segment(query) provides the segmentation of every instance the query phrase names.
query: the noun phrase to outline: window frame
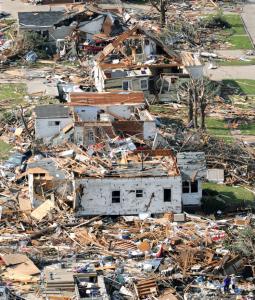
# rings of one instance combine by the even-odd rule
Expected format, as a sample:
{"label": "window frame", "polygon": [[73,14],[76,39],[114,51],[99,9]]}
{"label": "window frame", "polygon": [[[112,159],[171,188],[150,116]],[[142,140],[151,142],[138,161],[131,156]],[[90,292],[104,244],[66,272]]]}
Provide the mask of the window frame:
{"label": "window frame", "polygon": [[136,198],[143,198],[143,190],[142,189],[138,189],[134,192],[136,192]]}
{"label": "window frame", "polygon": [[[62,121],[56,121],[48,120],[48,126],[51,127],[55,127],[60,126],[61,122]],[[56,124],[57,123],[59,124]]]}
{"label": "window frame", "polygon": [[[186,181],[182,181],[182,192],[183,194],[187,194],[190,193],[190,181],[184,180]],[[184,187],[184,183],[186,183],[188,184]],[[185,187],[186,191],[184,191],[184,189]]]}
{"label": "window frame", "polygon": [[[198,193],[198,180],[194,180],[193,183],[191,180],[190,185],[190,193]],[[195,186],[195,190],[194,192],[194,188]]]}
{"label": "window frame", "polygon": [[[123,80],[122,83],[122,89],[126,91],[132,91],[132,81],[130,80]],[[124,81],[126,83],[127,81],[128,85],[128,89],[124,89]]]}
{"label": "window frame", "polygon": [[[163,202],[172,202],[172,189],[170,188],[164,188],[163,191]],[[170,193],[170,199],[168,194],[168,200],[166,200],[166,191],[170,191],[169,195]]]}
{"label": "window frame", "polygon": [[[120,190],[112,190],[111,195],[112,199],[112,203],[115,204],[116,203],[120,203],[120,198],[121,200],[120,196],[121,198],[121,194]],[[118,193],[120,195],[114,195],[114,193]]]}
{"label": "window frame", "polygon": [[[140,89],[143,90],[148,90],[149,89],[149,85],[148,78],[142,78],[144,79],[140,79]],[[146,88],[143,88],[142,86],[142,82],[145,81],[146,81]]]}
{"label": "window frame", "polygon": [[87,133],[87,139],[89,143],[94,143],[95,141],[95,136],[93,131],[91,130],[90,129]]}

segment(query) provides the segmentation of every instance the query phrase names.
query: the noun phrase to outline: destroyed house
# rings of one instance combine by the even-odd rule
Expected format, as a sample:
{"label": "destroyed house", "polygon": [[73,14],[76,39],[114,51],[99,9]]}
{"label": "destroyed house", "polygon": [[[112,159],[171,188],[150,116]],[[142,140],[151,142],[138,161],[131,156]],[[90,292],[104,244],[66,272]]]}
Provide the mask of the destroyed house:
{"label": "destroyed house", "polygon": [[175,159],[170,150],[156,151],[143,151],[136,150],[136,148],[129,138],[125,140],[116,140],[114,144],[116,148],[112,148],[111,155],[113,157],[112,166],[109,170],[104,167],[97,176],[81,176],[75,179],[75,207],[79,215],[94,215],[98,214],[115,215],[126,215],[139,214],[140,212],[155,213],[160,213],[168,211],[181,212],[182,208],[181,199],[181,177]]}
{"label": "destroyed house", "polygon": [[19,29],[20,33],[29,32],[35,32],[39,34],[49,43],[56,44],[58,39],[63,39],[71,34],[71,32],[75,29],[77,25],[75,22],[78,12],[77,11],[68,13],[65,11],[44,11],[40,12],[19,12],[18,15],[19,25]]}
{"label": "destroyed house", "polygon": [[161,40],[152,33],[143,29],[136,25],[135,27],[118,36],[112,43],[108,45],[95,57],[93,74],[95,81],[95,85],[98,91],[123,90],[142,91],[148,94],[161,90],[161,94],[165,91],[161,88],[162,84],[159,80],[161,74],[165,74],[169,77],[173,76],[174,78],[187,77],[191,74],[197,77],[202,76],[202,66],[197,57],[190,53],[178,53],[163,44]]}
{"label": "destroyed house", "polygon": [[54,105],[53,104],[51,105],[45,105],[37,106],[34,111],[35,117],[35,135],[36,139],[41,139],[45,138],[52,137],[57,134],[65,127],[73,122],[73,120],[69,112],[69,108],[66,106],[58,104]]}
{"label": "destroyed house", "polygon": [[[96,35],[98,34],[102,35],[104,40],[123,32],[123,26],[118,16],[113,13],[98,11],[92,8],[82,5],[75,5],[68,10],[56,11],[26,12],[18,12],[19,28],[20,33],[29,32],[36,32],[42,36],[47,44],[51,44],[56,46],[61,55],[67,51],[69,47],[63,47],[66,46],[71,45],[71,49],[74,54],[77,49],[72,49],[72,42],[79,39],[79,50],[94,53],[95,49],[97,54],[108,42],[103,43],[104,46],[100,47],[100,44],[96,45],[97,38]],[[69,40],[65,39],[69,36]]]}
{"label": "destroyed house", "polygon": [[[55,299],[57,294],[57,299],[66,299],[89,300],[108,300],[110,299],[107,293],[105,284],[104,280],[104,276],[98,275],[95,269],[90,270],[84,273],[77,272],[73,269],[79,269],[80,265],[72,268],[71,267],[63,269],[57,268],[53,270],[49,268],[45,270],[44,283],[45,292],[48,299]],[[90,261],[85,261],[83,265],[89,265]]]}
{"label": "destroyed house", "polygon": [[123,137],[127,135],[147,140],[149,139],[153,139],[156,133],[156,125],[154,117],[146,110],[144,108],[145,105],[144,94],[141,92],[115,91],[117,92],[87,93],[70,93],[68,105],[73,108],[75,115],[74,138],[74,142],[85,147],[95,144],[105,139],[113,138],[119,135]]}
{"label": "destroyed house", "polygon": [[[189,170],[190,161],[185,158],[192,155],[203,162],[203,153],[179,154],[179,169],[175,157],[169,149],[158,149],[152,150],[133,142],[131,138],[116,138],[109,141],[103,141],[95,147],[83,150],[74,145],[69,144],[69,149],[59,153],[56,157],[47,158],[29,163],[27,172],[29,180],[29,194],[32,205],[47,199],[47,207],[54,208],[54,204],[50,204],[53,196],[59,201],[65,194],[65,203],[73,207],[78,215],[132,215],[144,212],[152,214],[170,211],[178,213],[187,205],[199,206],[202,195],[200,174],[194,180],[184,174],[201,173],[200,165],[195,165]],[[187,181],[189,182],[188,193],[185,189]]]}
{"label": "destroyed house", "polygon": [[[85,39],[87,43],[83,45],[84,50],[92,50],[93,53],[100,52],[95,50],[102,50],[103,48],[100,49],[100,45],[97,47],[97,42],[104,41],[106,46],[109,42],[107,41],[112,39],[111,38],[122,33],[126,27],[122,22],[121,18],[116,14],[112,12],[106,12],[103,10],[96,9],[92,7],[89,7],[89,11],[92,17],[86,21],[80,22],[79,27],[80,36]],[[94,49],[92,48],[93,44],[95,47]]]}

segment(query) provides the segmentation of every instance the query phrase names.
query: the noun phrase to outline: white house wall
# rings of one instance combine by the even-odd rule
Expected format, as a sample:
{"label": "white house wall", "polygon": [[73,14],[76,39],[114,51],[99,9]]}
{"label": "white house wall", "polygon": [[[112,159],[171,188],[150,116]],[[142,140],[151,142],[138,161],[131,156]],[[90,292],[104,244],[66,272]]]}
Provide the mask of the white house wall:
{"label": "white house wall", "polygon": [[182,193],[182,200],[184,207],[185,205],[189,205],[200,206],[201,205],[202,191],[202,184],[201,180],[198,180],[198,191],[197,193],[193,193],[189,192],[190,193]]}
{"label": "white house wall", "polygon": [[[36,119],[35,122],[35,135],[36,139],[44,138],[48,137],[52,137],[60,132],[64,127],[73,122],[71,118],[56,118],[52,119],[49,118],[45,119]],[[56,126],[51,126],[50,127],[49,122],[60,122],[60,124]]]}
{"label": "white house wall", "polygon": [[82,121],[97,121],[97,114],[100,109],[101,108],[89,106],[78,106],[74,108],[75,113],[77,113]]}
{"label": "white house wall", "polygon": [[[134,109],[134,106],[123,105],[103,106],[103,105],[99,107],[91,106],[78,106],[74,108],[74,111],[78,114],[82,121],[97,121],[97,114],[100,110],[104,110],[106,113],[113,114],[113,116],[117,116],[123,118],[129,119]],[[137,105],[137,107],[141,107],[141,105]]]}
{"label": "white house wall", "polygon": [[79,28],[79,30],[86,33],[87,35],[87,39],[91,40],[94,34],[97,34],[101,32],[102,27],[105,17],[106,16],[101,16],[98,18],[94,18],[96,19],[83,23],[81,23],[81,25]]}
{"label": "white house wall", "polygon": [[[135,178],[107,178],[97,179],[91,178],[76,180],[74,185],[78,191],[78,187],[82,187],[82,192],[76,195],[76,208],[79,215],[94,215],[98,214],[113,215],[121,215],[138,214],[142,212],[155,213],[161,213],[169,211],[173,211],[179,213],[182,209],[181,197],[182,191],[182,185],[180,176],[174,177],[157,177]],[[112,191],[116,190],[120,190],[120,203],[112,203]],[[164,202],[164,188],[171,189],[171,202]],[[136,198],[136,190],[143,190],[143,197]]]}
{"label": "white house wall", "polygon": [[115,106],[111,106],[107,107],[106,111],[109,113],[113,113],[111,114],[124,118],[129,119],[131,115],[133,109],[132,108],[132,107],[125,105],[113,105]]}
{"label": "white house wall", "polygon": [[28,174],[28,190],[29,198],[32,206],[33,208],[35,203],[34,202],[34,175],[32,174]]}
{"label": "white house wall", "polygon": [[144,138],[145,140],[150,139],[154,139],[155,136],[157,131],[156,129],[156,125],[155,121],[144,121],[143,132]]}
{"label": "white house wall", "polygon": [[93,69],[94,78],[95,82],[95,86],[98,92],[100,92],[104,91],[104,74],[103,72],[97,64],[96,64]]}

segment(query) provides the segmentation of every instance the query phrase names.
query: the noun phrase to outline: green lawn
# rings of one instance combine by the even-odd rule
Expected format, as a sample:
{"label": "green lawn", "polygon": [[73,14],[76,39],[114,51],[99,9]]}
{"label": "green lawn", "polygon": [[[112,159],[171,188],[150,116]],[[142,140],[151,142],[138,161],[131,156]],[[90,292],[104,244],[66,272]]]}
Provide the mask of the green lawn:
{"label": "green lawn", "polygon": [[10,147],[12,146],[8,144],[1,140],[0,141],[0,160],[3,160],[7,158],[8,156],[8,154],[12,147]]}
{"label": "green lawn", "polygon": [[241,125],[237,128],[240,130],[243,135],[255,135],[255,124],[244,124],[242,125]]}
{"label": "green lawn", "polygon": [[227,79],[229,80],[222,80],[223,85],[226,87],[234,89],[234,93],[236,94],[251,95],[255,95],[255,80],[249,79],[243,79],[231,80]]}
{"label": "green lawn", "polygon": [[226,42],[230,44],[228,49],[234,49],[232,50],[243,49],[253,49],[253,45],[247,33],[243,24],[241,16],[238,14],[218,14],[214,15],[209,15],[205,18],[211,19],[216,18],[222,19],[221,20],[228,23],[230,25],[226,26],[231,28],[223,28],[218,30],[215,34],[219,42],[225,43]]}
{"label": "green lawn", "polygon": [[13,105],[21,103],[23,101],[24,97],[26,94],[26,85],[22,83],[11,83],[9,84],[0,84],[0,102],[2,102],[5,100],[12,100]]}
{"label": "green lawn", "polygon": [[225,14],[224,16],[226,21],[231,25],[230,29],[223,30],[230,35],[226,39],[226,41],[230,43],[232,45],[230,49],[251,49],[254,47],[253,46],[248,35],[245,30],[241,17],[239,14]]}
{"label": "green lawn", "polygon": [[252,49],[253,47],[253,46],[248,35],[230,35],[226,40],[227,42],[231,44],[230,50],[231,49],[235,50],[242,49]]}
{"label": "green lawn", "polygon": [[206,120],[206,124],[207,132],[210,134],[222,139],[226,142],[228,143],[232,143],[234,140],[232,136],[231,135],[229,128],[226,127],[227,124],[226,123],[224,120],[218,119],[211,117],[207,117]]}
{"label": "green lawn", "polygon": [[255,195],[251,192],[241,187],[229,186],[222,184],[207,182],[208,183],[203,183],[202,186],[203,190],[207,190],[216,192],[221,195],[223,195],[224,199],[226,203],[238,203],[244,200],[247,201],[255,201]]}
{"label": "green lawn", "polygon": [[245,28],[244,28],[242,20],[240,16],[241,15],[235,14],[225,14],[224,16],[226,21],[231,25],[231,28],[234,34],[246,34]]}
{"label": "green lawn", "polygon": [[240,66],[251,65],[255,65],[255,59],[253,58],[249,59],[248,61],[240,60],[239,59],[226,61],[221,60],[217,62],[218,65],[223,66]]}

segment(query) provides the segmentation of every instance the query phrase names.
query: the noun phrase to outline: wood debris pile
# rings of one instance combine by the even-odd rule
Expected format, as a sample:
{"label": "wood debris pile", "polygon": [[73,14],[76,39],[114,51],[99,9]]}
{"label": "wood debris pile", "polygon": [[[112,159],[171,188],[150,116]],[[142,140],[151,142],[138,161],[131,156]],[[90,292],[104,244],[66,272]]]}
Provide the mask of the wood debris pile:
{"label": "wood debris pile", "polygon": [[188,143],[183,146],[183,150],[204,151],[206,156],[207,164],[208,168],[224,168],[226,182],[230,184],[239,184],[249,186],[255,186],[255,154],[253,149],[247,146],[237,143],[227,144],[222,140],[218,138],[211,136],[201,134],[199,138],[200,142],[195,145],[192,143]]}
{"label": "wood debris pile", "polygon": [[[140,217],[125,217],[113,218],[97,216],[91,219],[77,219],[61,205],[47,206],[37,212],[20,211],[14,198],[9,204],[9,210],[3,211],[0,230],[1,252],[2,266],[0,270],[3,281],[12,284],[12,288],[24,296],[36,293],[39,300],[45,292],[50,297],[57,293],[66,299],[71,299],[68,293],[75,290],[72,280],[68,286],[63,285],[60,289],[53,277],[61,270],[60,263],[64,272],[71,272],[75,276],[79,274],[104,274],[108,295],[117,294],[124,299],[146,299],[153,296],[161,300],[165,293],[169,293],[173,299],[181,299],[185,295],[195,295],[211,293],[212,289],[208,285],[209,281],[213,286],[213,297],[223,297],[220,285],[225,274],[242,274],[244,268],[254,264],[254,257],[248,255],[240,256],[238,252],[230,251],[225,244],[235,240],[236,232],[245,226],[253,226],[254,219],[250,217],[230,219],[222,221],[216,221],[191,215],[167,213],[162,218]],[[241,276],[238,280],[238,287],[247,293],[255,290],[255,285],[246,282]],[[47,278],[47,272],[53,272],[51,284]],[[43,284],[39,286],[39,278],[40,272]],[[199,288],[195,293],[193,287]]]}

